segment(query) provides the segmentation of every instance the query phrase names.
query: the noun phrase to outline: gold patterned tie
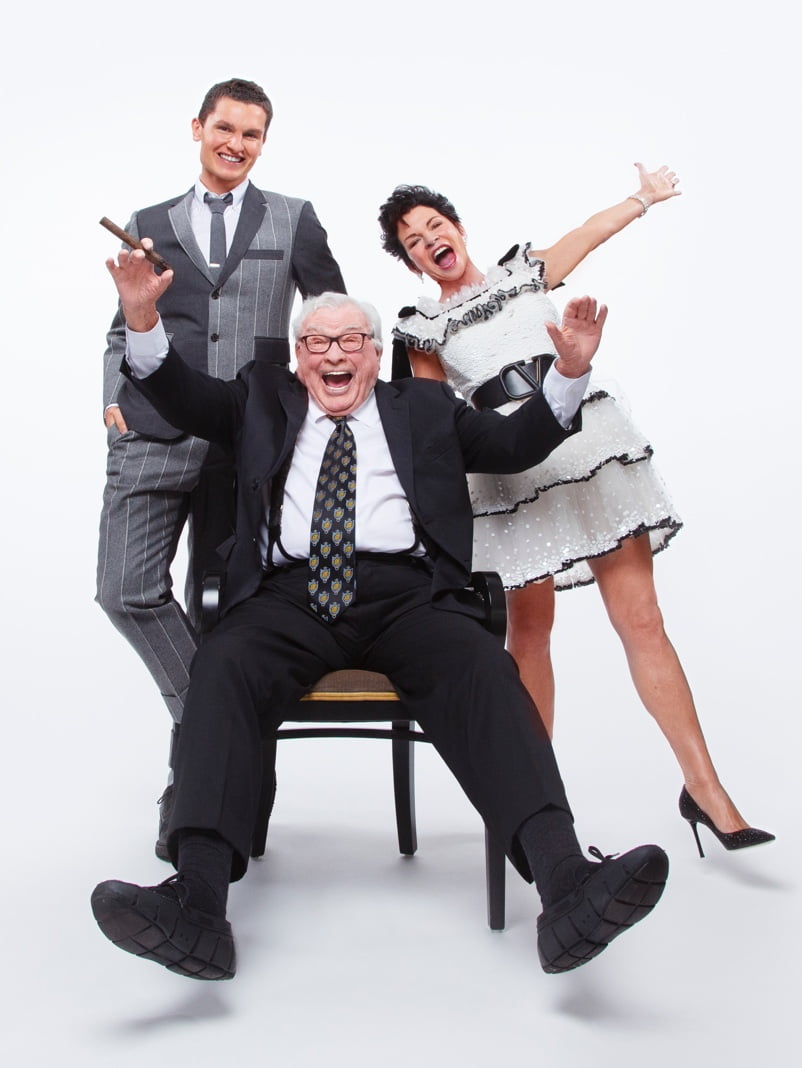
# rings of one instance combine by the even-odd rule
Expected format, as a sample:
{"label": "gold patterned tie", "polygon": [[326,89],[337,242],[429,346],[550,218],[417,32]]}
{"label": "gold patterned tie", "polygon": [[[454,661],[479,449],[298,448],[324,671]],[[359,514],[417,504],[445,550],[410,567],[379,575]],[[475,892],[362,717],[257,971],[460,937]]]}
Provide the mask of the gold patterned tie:
{"label": "gold patterned tie", "polygon": [[335,424],[325,450],[316,489],[311,527],[309,564],[308,593],[310,607],[325,621],[334,623],[355,598],[356,581],[355,532],[356,446],[353,435],[345,417],[331,419]]}

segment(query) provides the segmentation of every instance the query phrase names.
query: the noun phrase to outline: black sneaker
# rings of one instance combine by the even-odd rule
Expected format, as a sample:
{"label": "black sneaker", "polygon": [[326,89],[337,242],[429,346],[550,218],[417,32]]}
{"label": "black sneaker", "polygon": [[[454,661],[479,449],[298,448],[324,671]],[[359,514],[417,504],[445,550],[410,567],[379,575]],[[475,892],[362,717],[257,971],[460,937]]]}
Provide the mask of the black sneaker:
{"label": "black sneaker", "polygon": [[665,885],[669,867],[667,854],[657,845],[643,845],[619,857],[605,857],[594,847],[589,851],[601,861],[580,886],[566,897],[545,909],[537,920],[539,957],[544,971],[551,973],[565,972],[581,966],[604,950],[611,941],[646,916],[659,900]]}
{"label": "black sneaker", "polygon": [[230,924],[224,919],[192,908],[188,903],[188,890],[178,874],[152,888],[113,880],[100,883],[93,892],[91,902],[94,917],[105,936],[122,950],[163,965],[169,970],[185,976],[202,980],[223,980],[233,978],[236,969],[235,950]]}

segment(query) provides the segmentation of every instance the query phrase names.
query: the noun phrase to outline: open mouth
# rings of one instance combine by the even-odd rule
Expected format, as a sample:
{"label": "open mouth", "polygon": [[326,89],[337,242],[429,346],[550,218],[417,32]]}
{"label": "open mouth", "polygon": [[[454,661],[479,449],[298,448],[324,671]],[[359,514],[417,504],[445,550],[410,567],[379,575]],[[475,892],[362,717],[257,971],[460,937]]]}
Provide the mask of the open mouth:
{"label": "open mouth", "polygon": [[243,162],[243,157],[229,155],[224,153],[218,153],[219,157],[225,162],[235,164],[239,164]]}
{"label": "open mouth", "polygon": [[444,269],[448,269],[454,266],[457,259],[456,254],[450,246],[446,245],[441,245],[433,253],[433,259],[437,266]]}
{"label": "open mouth", "polygon": [[352,373],[348,371],[337,371],[326,373],[322,375],[323,381],[327,388],[335,390],[344,390],[349,386],[353,377]]}

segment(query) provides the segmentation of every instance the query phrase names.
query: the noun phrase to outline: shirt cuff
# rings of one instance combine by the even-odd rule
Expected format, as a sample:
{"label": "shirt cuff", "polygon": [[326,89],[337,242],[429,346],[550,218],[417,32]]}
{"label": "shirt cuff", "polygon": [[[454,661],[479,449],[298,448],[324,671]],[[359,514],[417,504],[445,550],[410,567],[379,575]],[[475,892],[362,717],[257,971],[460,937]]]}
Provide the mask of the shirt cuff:
{"label": "shirt cuff", "polygon": [[141,379],[147,377],[158,369],[168,353],[169,347],[169,342],[160,317],[158,323],[149,331],[139,332],[129,330],[126,325],[126,360],[134,378]]}
{"label": "shirt cuff", "polygon": [[578,378],[569,378],[560,374],[552,363],[543,381],[543,394],[556,419],[564,429],[568,429],[573,421],[579,409],[590,378],[590,371]]}

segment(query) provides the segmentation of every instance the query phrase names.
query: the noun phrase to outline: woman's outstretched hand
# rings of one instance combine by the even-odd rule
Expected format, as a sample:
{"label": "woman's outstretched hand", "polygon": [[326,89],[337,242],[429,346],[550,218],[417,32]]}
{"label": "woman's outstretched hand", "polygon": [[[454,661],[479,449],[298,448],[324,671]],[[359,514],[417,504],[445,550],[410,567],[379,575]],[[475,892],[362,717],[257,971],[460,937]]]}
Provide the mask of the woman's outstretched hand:
{"label": "woman's outstretched hand", "polygon": [[676,187],[680,180],[674,171],[664,166],[653,172],[648,172],[642,163],[636,161],[635,165],[638,170],[641,184],[638,191],[639,195],[645,198],[648,206],[681,194]]}
{"label": "woman's outstretched hand", "polygon": [[596,300],[588,296],[584,296],[570,300],[565,308],[561,328],[552,322],[546,322],[546,328],[558,354],[558,358],[554,366],[559,373],[568,378],[579,378],[590,370],[592,359],[598,349],[608,310],[606,304],[598,306]]}

